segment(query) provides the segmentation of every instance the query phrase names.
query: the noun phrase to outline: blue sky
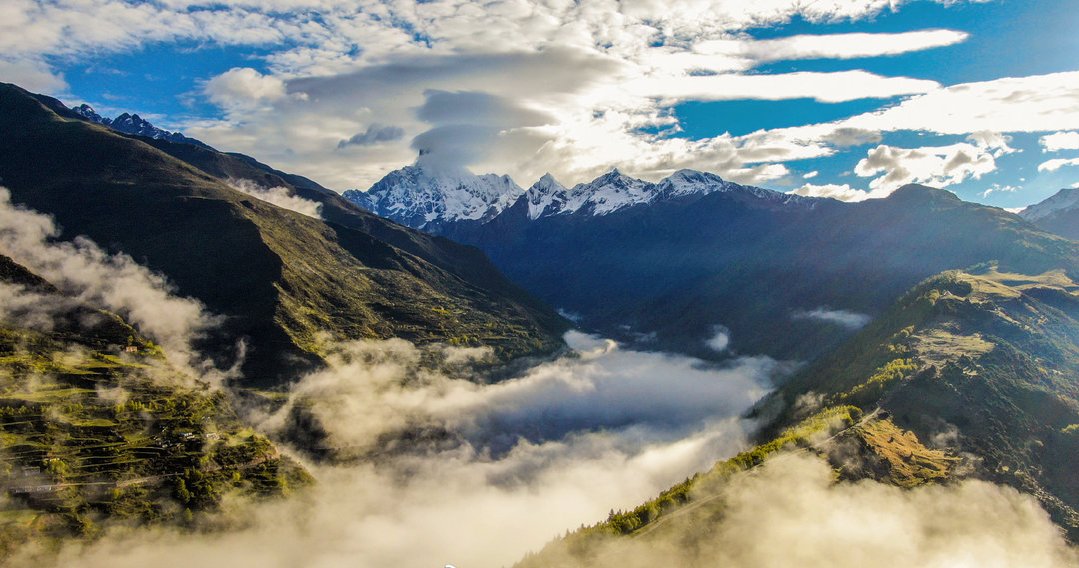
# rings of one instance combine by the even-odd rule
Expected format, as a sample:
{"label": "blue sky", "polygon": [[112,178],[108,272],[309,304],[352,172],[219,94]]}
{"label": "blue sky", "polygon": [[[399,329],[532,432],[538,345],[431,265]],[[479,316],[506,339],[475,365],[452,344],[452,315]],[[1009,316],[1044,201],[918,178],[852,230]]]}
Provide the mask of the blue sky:
{"label": "blue sky", "polygon": [[451,166],[510,174],[525,187],[547,170],[567,184],[585,181],[613,167],[654,180],[683,167],[713,171],[730,179],[788,191],[850,199],[883,196],[906,181],[946,186],[965,199],[1006,207],[1021,207],[1079,182],[1079,120],[1079,13],[1072,0],[1006,1],[858,0],[737,2],[655,1],[558,3],[499,0],[485,6],[454,0],[355,3],[336,0],[277,0],[272,11],[255,2],[85,0],[19,4],[0,27],[0,79],[59,96],[69,103],[88,102],[105,115],[136,111],[163,127],[181,130],[224,150],[242,152],[338,189],[368,186],[388,171],[412,162],[419,148],[429,150]]}

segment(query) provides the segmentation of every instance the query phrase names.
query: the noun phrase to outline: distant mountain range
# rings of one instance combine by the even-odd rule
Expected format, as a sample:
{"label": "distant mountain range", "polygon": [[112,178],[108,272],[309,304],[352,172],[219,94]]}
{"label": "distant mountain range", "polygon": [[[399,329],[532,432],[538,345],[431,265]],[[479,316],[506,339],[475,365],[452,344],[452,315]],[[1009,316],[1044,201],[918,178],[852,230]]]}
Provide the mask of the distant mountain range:
{"label": "distant mountain range", "polygon": [[[440,213],[449,209],[420,207],[431,212],[420,220],[407,198],[418,190],[425,204],[449,199],[440,189],[452,184],[441,182],[420,188],[396,184],[402,173],[424,170],[415,165],[387,176],[364,199],[379,201],[381,196],[393,195],[394,207],[379,212],[405,223],[482,248],[507,275],[547,302],[575,315],[584,327],[650,347],[683,351],[700,357],[724,357],[706,342],[717,330],[728,329],[732,340],[728,346],[739,353],[763,353],[782,358],[811,359],[827,351],[858,327],[854,323],[878,314],[897,296],[930,274],[998,260],[1005,267],[1037,273],[1056,268],[1079,272],[1079,244],[1059,238],[997,208],[964,202],[948,191],[913,184],[887,198],[851,203],[804,197],[728,182],[713,174],[682,170],[655,184],[614,171],[568,189],[548,174],[522,194],[516,190],[482,201],[474,210],[485,213],[468,217]],[[480,178],[456,176],[455,192],[476,186]],[[413,183],[439,178],[436,172],[409,178]],[[363,206],[359,192],[346,195]]]}
{"label": "distant mountain range", "polygon": [[1079,188],[1065,188],[1043,201],[1020,211],[1019,215],[1028,221],[1045,230],[1075,240],[1079,240]]}
{"label": "distant mountain range", "polygon": [[350,190],[343,192],[345,198],[366,209],[409,226],[435,232],[453,223],[470,221],[487,222],[513,208],[527,206],[527,219],[534,219],[579,213],[595,216],[603,216],[631,207],[682,197],[720,192],[745,192],[763,199],[792,203],[810,204],[812,199],[729,182],[714,174],[682,169],[656,184],[633,178],[614,170],[591,181],[566,188],[548,172],[527,190],[523,190],[507,176],[491,174],[475,175],[462,168],[436,168],[425,165],[422,156],[417,163],[391,172],[366,191]]}
{"label": "distant mountain range", "polygon": [[[325,340],[401,337],[422,343],[441,342],[463,345],[489,345],[503,358],[549,353],[562,347],[561,334],[569,323],[509,281],[476,249],[408,229],[364,211],[308,179],[279,172],[246,156],[218,152],[205,146],[115,132],[71,110],[55,99],[29,93],[13,85],[0,84],[0,184],[10,189],[14,202],[55,217],[67,240],[82,234],[111,250],[123,252],[168,278],[180,295],[196,298],[225,320],[217,336],[208,339],[206,347],[227,361],[238,338],[248,340],[244,379],[248,385],[271,386],[318,362]],[[237,180],[319,205],[321,219],[290,211],[238,189]]]}
{"label": "distant mountain range", "polygon": [[75,113],[89,121],[103,125],[119,132],[177,143],[190,144],[210,148],[206,144],[196,139],[187,137],[180,133],[168,131],[157,127],[137,114],[123,113],[113,119],[101,116],[89,105],[85,103],[71,109]]}

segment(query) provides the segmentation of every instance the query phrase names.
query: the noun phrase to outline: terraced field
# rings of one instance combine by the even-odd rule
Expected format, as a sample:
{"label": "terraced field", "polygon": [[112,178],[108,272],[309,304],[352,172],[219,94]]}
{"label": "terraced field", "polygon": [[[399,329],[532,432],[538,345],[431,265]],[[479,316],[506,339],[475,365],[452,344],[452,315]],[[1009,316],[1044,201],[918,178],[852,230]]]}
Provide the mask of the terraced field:
{"label": "terraced field", "polygon": [[[168,524],[194,526],[199,514],[217,511],[224,495],[231,493],[253,497],[281,495],[311,480],[301,467],[279,453],[270,441],[244,425],[227,392],[172,370],[162,351],[115,315],[79,305],[36,330],[0,320],[0,504],[0,562],[17,545],[32,538],[45,544],[70,535],[95,536],[105,527],[117,524]],[[42,283],[23,277],[21,286],[36,286],[36,291],[58,302],[61,298]]]}

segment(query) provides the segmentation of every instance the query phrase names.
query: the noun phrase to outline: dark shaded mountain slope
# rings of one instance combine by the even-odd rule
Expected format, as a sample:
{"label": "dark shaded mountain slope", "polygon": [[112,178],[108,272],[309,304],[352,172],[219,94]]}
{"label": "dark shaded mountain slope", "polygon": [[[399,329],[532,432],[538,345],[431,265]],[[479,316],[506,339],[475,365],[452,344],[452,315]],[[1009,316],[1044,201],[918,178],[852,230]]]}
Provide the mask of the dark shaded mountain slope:
{"label": "dark shaded mountain slope", "polygon": [[806,314],[821,310],[877,315],[900,293],[932,274],[992,260],[1011,270],[1036,274],[1058,268],[1079,276],[1079,245],[1043,232],[1004,210],[961,201],[950,192],[914,185],[902,188],[888,198],[847,204],[827,199],[783,201],[751,188],[673,198],[630,207],[602,216],[578,213],[529,219],[524,199],[488,223],[460,222],[447,227],[445,235],[480,247],[514,280],[553,305],[583,316],[583,325],[629,338],[622,328],[645,334],[657,333],[655,347],[709,356],[705,342],[719,325],[730,329],[733,349],[743,353],[763,353],[782,358],[809,359],[824,353],[852,330]]}
{"label": "dark shaded mountain slope", "polygon": [[12,85],[2,85],[0,97],[0,183],[11,190],[14,202],[53,215],[64,230],[63,239],[83,235],[112,250],[120,250],[171,279],[180,295],[195,297],[227,319],[214,348],[224,356],[237,337],[248,337],[250,349],[244,371],[250,384],[270,384],[317,359],[323,331],[336,339],[402,337],[417,341],[493,346],[503,358],[549,352],[559,347],[564,321],[506,281],[478,251],[404,229],[385,220],[351,211],[327,195],[326,222],[285,210],[235,190],[202,169],[220,163],[218,175],[233,175],[225,167],[239,169],[244,162],[256,171],[265,171],[258,165],[191,145],[171,145],[170,150],[185,149],[198,168],[159,150],[169,142],[123,135],[83,120],[55,100],[32,95]]}

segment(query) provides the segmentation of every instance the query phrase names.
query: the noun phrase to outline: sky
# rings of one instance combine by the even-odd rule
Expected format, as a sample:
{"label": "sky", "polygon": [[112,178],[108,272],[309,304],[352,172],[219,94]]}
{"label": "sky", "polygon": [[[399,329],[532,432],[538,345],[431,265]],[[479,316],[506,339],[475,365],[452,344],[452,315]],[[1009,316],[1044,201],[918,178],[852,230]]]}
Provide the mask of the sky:
{"label": "sky", "polygon": [[1028,205],[1079,182],[1079,27],[1074,0],[591,0],[264,0],[160,0],[148,3],[107,0],[5,0],[0,6],[0,80],[59,97],[69,104],[89,103],[105,116],[134,111],[161,126],[309,177],[333,189],[366,188],[392,170],[414,162],[421,149],[449,165],[508,175],[526,187],[548,171],[566,185],[587,181],[613,168],[654,182],[683,167],[714,172],[730,180],[786,191],[851,200],[881,197],[910,181],[948,188],[964,199],[1010,208]]}

